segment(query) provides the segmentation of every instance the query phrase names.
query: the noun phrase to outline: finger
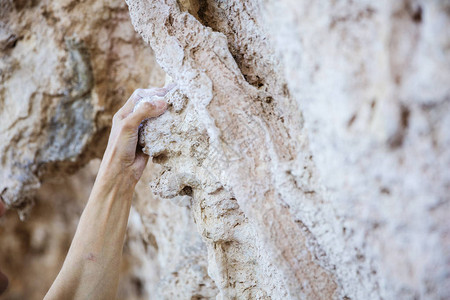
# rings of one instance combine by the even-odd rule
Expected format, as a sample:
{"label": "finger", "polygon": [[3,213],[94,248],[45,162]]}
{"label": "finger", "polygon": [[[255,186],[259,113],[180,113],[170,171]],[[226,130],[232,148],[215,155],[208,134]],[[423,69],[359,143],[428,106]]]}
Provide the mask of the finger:
{"label": "finger", "polygon": [[172,82],[173,83],[170,83],[166,86],[163,88],[166,89],[168,91],[172,90],[173,88],[177,86],[177,84]]}
{"label": "finger", "polygon": [[145,102],[138,106],[136,110],[128,115],[124,120],[125,124],[134,131],[137,130],[142,121],[148,118],[155,117],[159,116],[166,111],[167,107],[167,103],[162,100],[157,100],[152,102]]}
{"label": "finger", "polygon": [[171,88],[163,88],[141,89],[136,89],[127,101],[122,108],[120,108],[116,114],[118,115],[119,119],[123,119],[129,115],[133,110],[135,106],[139,100],[145,97],[149,97],[158,96],[162,97],[166,95],[167,93],[174,86],[168,86]]}

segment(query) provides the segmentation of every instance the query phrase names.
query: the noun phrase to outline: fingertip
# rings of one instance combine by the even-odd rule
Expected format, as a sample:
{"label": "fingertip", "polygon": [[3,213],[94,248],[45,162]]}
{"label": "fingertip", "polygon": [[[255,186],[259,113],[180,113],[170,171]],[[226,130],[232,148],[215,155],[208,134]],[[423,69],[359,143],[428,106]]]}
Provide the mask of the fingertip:
{"label": "fingertip", "polygon": [[164,96],[168,93],[174,88],[178,85],[174,83],[170,83],[162,88],[157,89],[156,91],[156,95],[159,96],[163,97]]}
{"label": "fingertip", "polygon": [[149,102],[145,102],[143,106],[144,106],[143,111],[148,117],[153,117],[161,115],[161,114],[167,110],[168,104],[163,100],[154,100],[156,101]]}
{"label": "fingertip", "polygon": [[165,88],[170,91],[171,90],[175,87],[177,86],[177,84],[173,82],[171,83],[169,83]]}
{"label": "fingertip", "polygon": [[128,122],[134,126],[132,127],[138,127],[140,123],[144,120],[148,118],[158,117],[166,111],[167,107],[167,103],[162,100],[157,100],[149,102],[146,101],[137,105],[139,105],[136,109],[134,113],[133,113],[127,118]]}

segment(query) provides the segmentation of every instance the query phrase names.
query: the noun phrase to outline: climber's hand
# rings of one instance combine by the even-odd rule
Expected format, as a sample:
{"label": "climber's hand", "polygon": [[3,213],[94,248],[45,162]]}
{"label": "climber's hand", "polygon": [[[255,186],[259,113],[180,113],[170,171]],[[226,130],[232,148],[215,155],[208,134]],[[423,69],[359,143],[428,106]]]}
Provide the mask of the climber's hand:
{"label": "climber's hand", "polygon": [[107,147],[95,182],[88,201],[79,222],[76,233],[64,263],[56,279],[44,299],[48,300],[71,299],[115,299],[119,277],[124,240],[135,186],[142,174],[148,159],[137,147],[139,125],[144,119],[161,115],[167,109],[167,104],[163,101],[142,104],[134,111],[135,104],[144,96],[164,96],[169,89],[136,90],[123,107],[115,114]]}
{"label": "climber's hand", "polygon": [[112,127],[108,143],[99,172],[99,176],[125,176],[131,179],[131,183],[137,183],[141,176],[148,160],[148,156],[143,153],[139,147],[137,147],[139,126],[144,119],[161,115],[167,108],[167,103],[161,100],[150,103],[146,102],[141,105],[133,112],[134,107],[139,100],[144,97],[155,96],[163,96],[169,91],[171,87],[166,88],[144,89],[136,90],[121,109],[114,115]]}

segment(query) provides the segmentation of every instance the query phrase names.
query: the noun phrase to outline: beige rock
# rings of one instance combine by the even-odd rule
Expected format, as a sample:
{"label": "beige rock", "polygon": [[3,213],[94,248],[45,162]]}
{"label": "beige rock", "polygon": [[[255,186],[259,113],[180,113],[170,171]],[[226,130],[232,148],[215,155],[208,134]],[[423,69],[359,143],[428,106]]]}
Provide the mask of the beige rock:
{"label": "beige rock", "polygon": [[[0,1],[0,195],[12,210],[0,222],[0,268],[10,278],[10,286],[2,299],[42,299],[58,272],[65,257],[80,215],[93,183],[99,162],[94,161],[73,176],[66,174],[75,172],[93,158],[102,156],[106,143],[113,113],[120,107],[135,88],[163,84],[165,74],[155,63],[151,49],[145,45],[133,29],[125,3],[120,0],[58,1],[8,1]],[[135,276],[134,270],[140,261],[130,255],[126,246],[121,274],[122,278],[118,295],[119,299],[147,299],[147,294],[143,293],[140,278]],[[14,213],[14,209],[18,209],[22,217],[26,215],[33,202],[37,203],[28,222],[22,223]]]}
{"label": "beige rock", "polygon": [[[219,298],[276,298],[295,297],[302,294],[311,297],[331,297],[336,288],[333,277],[327,269],[316,261],[313,254],[307,251],[307,234],[291,215],[284,203],[274,189],[273,180],[284,181],[286,192],[296,197],[300,191],[293,184],[288,167],[295,145],[300,148],[301,141],[296,138],[289,141],[288,134],[299,138],[298,128],[293,125],[291,134],[284,124],[269,93],[246,82],[228,49],[225,36],[201,25],[192,15],[178,11],[176,3],[170,6],[154,3],[129,2],[132,19],[137,30],[150,42],[159,62],[179,86],[181,92],[191,99],[185,110],[178,114],[169,112],[149,123],[144,133],[149,146],[158,150],[146,152],[157,156],[155,160],[165,166],[155,182],[155,192],[183,205],[190,202],[185,198],[192,196],[191,203],[197,225],[209,249],[209,273],[221,291]],[[272,135],[279,139],[286,137],[282,143],[277,144],[272,140]],[[273,232],[269,238],[264,238],[268,232]],[[279,180],[274,174],[281,173]],[[304,279],[304,286],[298,283]],[[313,285],[319,279],[321,284]],[[172,25],[165,23],[169,19]]]}
{"label": "beige rock", "polygon": [[[127,0],[134,28],[153,49],[154,55],[133,30],[124,2],[117,0],[43,1],[1,1],[0,6],[0,194],[9,206],[24,211],[38,189],[38,204],[31,222],[17,225],[10,212],[0,228],[0,265],[5,272],[13,273],[9,298],[39,299],[51,282],[51,275],[35,282],[42,265],[55,273],[62,261],[96,170],[84,171],[57,184],[52,183],[60,174],[73,171],[94,157],[100,157],[105,146],[111,115],[135,88],[162,84],[165,73],[156,67],[153,56],[178,86],[165,97],[172,107],[159,118],[146,121],[141,130],[140,142],[154,159],[136,190],[126,246],[118,299],[450,299],[450,225],[448,221],[450,197],[450,57],[449,8],[445,1],[305,1],[301,0],[261,1]],[[67,194],[77,191],[81,194],[67,199]]]}
{"label": "beige rock", "polygon": [[199,232],[208,249],[208,272],[219,290],[218,299],[402,299],[419,298],[442,299],[450,297],[448,220],[450,185],[450,115],[449,111],[450,87],[450,35],[445,29],[450,21],[449,10],[444,1],[390,1],[347,3],[299,1],[153,1],[127,0],[135,29],[153,48],[157,61],[178,85],[177,97],[186,96],[188,101],[183,111],[170,110],[160,118],[148,121],[141,134],[145,149],[162,168],[151,185],[155,193],[177,205],[191,209]]}
{"label": "beige rock", "polygon": [[148,188],[148,182],[156,179],[155,176],[159,175],[161,167],[157,165],[149,165],[136,189],[136,196],[129,223],[128,240],[126,249],[131,257],[137,262],[130,271],[133,275],[141,281],[146,299],[214,299],[218,291],[214,283],[207,273],[208,264],[207,257],[207,248],[197,232],[190,207],[186,206],[176,206],[169,201],[152,196]]}
{"label": "beige rock", "polygon": [[63,172],[73,172],[93,157],[101,157],[107,139],[112,114],[137,87],[147,87],[152,73],[163,79],[164,74],[156,70],[151,50],[143,44],[131,26],[125,4],[120,0],[60,1],[2,1],[0,19],[0,138],[0,195],[9,206],[17,208],[24,217],[44,177],[52,177]]}

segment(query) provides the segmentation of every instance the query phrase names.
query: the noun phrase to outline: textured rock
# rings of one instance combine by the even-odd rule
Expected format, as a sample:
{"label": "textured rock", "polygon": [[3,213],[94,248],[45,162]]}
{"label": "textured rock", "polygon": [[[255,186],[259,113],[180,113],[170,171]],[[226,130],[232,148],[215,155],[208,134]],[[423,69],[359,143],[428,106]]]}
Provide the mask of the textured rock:
{"label": "textured rock", "polygon": [[[141,134],[145,149],[162,168],[150,185],[158,196],[191,211],[198,230],[208,250],[208,273],[217,286],[219,299],[331,299],[404,299],[417,298],[444,299],[450,297],[449,223],[446,218],[449,212],[450,172],[450,112],[450,34],[446,29],[450,20],[449,8],[445,1],[390,1],[348,3],[297,1],[157,1],[127,0],[135,29],[153,48],[157,61],[179,86],[167,98],[186,96],[188,100],[182,110],[171,109],[160,118],[148,121]],[[139,206],[137,210],[143,217],[150,212]],[[211,297],[198,290],[189,295]]]}
{"label": "textured rock", "polygon": [[[303,221],[317,237],[314,224],[323,218],[336,230],[343,229],[344,239],[340,240],[333,234],[326,234],[322,243],[325,251],[341,273],[344,287],[352,298],[380,298],[398,299],[423,298],[442,299],[450,297],[449,222],[445,220],[449,212],[450,171],[449,129],[450,119],[450,32],[440,30],[450,25],[450,12],[446,1],[397,1],[363,2],[350,6],[343,3],[322,7],[305,3],[294,5],[289,1],[268,3],[266,19],[276,47],[282,56],[289,87],[302,109],[311,150],[328,203],[310,210],[318,215],[303,214]],[[336,219],[325,215],[329,205],[335,211]],[[323,22],[311,22],[318,19]]]}
{"label": "textured rock", "polygon": [[[140,142],[153,160],[137,189],[130,219],[119,299],[450,299],[450,222],[450,131],[450,31],[450,8],[446,1],[305,1],[127,0],[135,29],[153,49],[158,62],[178,86],[165,98],[172,106],[160,118],[148,120],[141,129]],[[9,206],[24,212],[37,191],[37,207],[29,223],[18,224],[11,212],[0,224],[0,268],[10,275],[11,285],[5,299],[40,299],[59,269],[95,173],[95,169],[52,184],[61,173],[72,172],[104,150],[111,115],[135,88],[162,84],[163,72],[156,68],[153,53],[132,29],[125,3],[119,0],[61,1],[7,1],[0,2],[0,194]]]}
{"label": "textured rock", "polygon": [[0,196],[11,207],[17,208],[24,216],[43,177],[52,177],[61,172],[73,171],[93,157],[101,155],[105,145],[112,115],[118,107],[136,88],[147,86],[155,65],[152,54],[132,28],[125,4],[120,0],[62,1],[2,1],[0,8],[0,122]]}
{"label": "textured rock", "polygon": [[140,281],[147,299],[191,299],[214,298],[217,293],[217,289],[214,283],[207,273],[208,264],[206,247],[197,231],[190,209],[182,206],[178,207],[173,205],[170,201],[165,201],[149,195],[148,182],[154,180],[160,168],[157,164],[148,167],[141,181],[136,188],[137,192],[129,224],[127,251],[138,262],[131,271],[134,277]]}

